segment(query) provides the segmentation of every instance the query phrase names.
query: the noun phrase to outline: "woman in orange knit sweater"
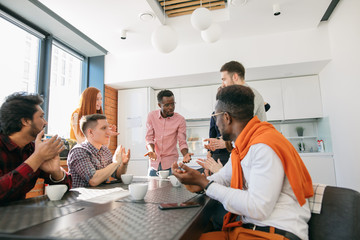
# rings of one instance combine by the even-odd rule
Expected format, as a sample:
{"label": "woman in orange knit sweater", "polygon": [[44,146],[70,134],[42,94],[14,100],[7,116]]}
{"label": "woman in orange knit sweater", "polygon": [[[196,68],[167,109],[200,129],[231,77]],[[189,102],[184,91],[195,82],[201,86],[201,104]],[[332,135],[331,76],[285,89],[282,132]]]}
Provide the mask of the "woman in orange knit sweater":
{"label": "woman in orange knit sweater", "polygon": [[[79,107],[72,113],[71,120],[70,138],[77,141],[77,143],[81,143],[85,141],[85,138],[79,127],[79,121],[82,116],[98,113],[99,114],[103,114],[102,105],[102,96],[100,90],[94,87],[89,87],[83,91],[80,98]],[[115,125],[109,125],[112,131],[112,135],[118,135]]]}

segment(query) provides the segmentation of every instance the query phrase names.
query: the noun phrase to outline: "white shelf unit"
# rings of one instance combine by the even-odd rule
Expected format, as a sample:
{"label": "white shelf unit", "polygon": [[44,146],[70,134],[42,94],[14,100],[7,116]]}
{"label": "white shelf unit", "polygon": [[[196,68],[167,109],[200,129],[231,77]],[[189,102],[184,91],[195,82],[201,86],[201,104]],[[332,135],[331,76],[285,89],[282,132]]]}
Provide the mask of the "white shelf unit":
{"label": "white shelf unit", "polygon": [[[303,119],[301,120],[277,121],[271,122],[277,130],[283,134],[293,145],[296,150],[300,153],[312,153],[318,151],[317,142],[318,137],[317,119]],[[300,127],[299,126],[304,128],[303,136],[298,136],[296,131],[296,127]],[[305,150],[301,152],[300,144],[304,145]]]}

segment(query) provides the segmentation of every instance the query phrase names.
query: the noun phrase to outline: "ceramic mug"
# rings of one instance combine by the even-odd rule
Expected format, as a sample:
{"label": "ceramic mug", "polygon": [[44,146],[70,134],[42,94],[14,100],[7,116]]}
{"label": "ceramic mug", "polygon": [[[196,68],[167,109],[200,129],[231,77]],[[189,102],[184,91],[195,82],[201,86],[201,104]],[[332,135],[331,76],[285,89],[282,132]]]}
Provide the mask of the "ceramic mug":
{"label": "ceramic mug", "polygon": [[172,175],[168,178],[170,178],[170,181],[174,188],[175,187],[180,187],[181,185],[180,181],[173,175]]}
{"label": "ceramic mug", "polygon": [[169,176],[169,170],[162,170],[160,171],[159,171],[156,173],[160,178],[165,179]]}
{"label": "ceramic mug", "polygon": [[125,184],[129,184],[131,183],[133,178],[133,174],[122,174],[121,177],[122,182]]}
{"label": "ceramic mug", "polygon": [[68,188],[67,185],[63,184],[58,184],[56,185],[49,185],[45,187],[45,193],[51,201],[54,201],[61,200],[61,199]]}
{"label": "ceramic mug", "polygon": [[148,183],[134,183],[129,185],[129,189],[131,197],[135,200],[140,200],[144,199],[145,196],[147,192],[148,188]]}

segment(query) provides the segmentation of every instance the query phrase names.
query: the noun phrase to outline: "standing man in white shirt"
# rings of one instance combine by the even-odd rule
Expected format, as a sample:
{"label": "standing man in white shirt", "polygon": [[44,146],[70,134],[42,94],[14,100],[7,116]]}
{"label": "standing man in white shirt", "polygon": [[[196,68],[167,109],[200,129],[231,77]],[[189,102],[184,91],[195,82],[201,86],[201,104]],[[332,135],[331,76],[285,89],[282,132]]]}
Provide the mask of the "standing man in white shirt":
{"label": "standing man in white shirt", "polygon": [[[264,104],[265,103],[263,98],[259,92],[256,89],[252,88],[245,82],[245,70],[244,66],[240,63],[236,61],[231,61],[226,63],[220,68],[222,84],[221,87],[225,87],[235,85],[241,85],[245,86],[250,87],[253,92],[255,96],[254,99],[254,115],[258,117],[260,121],[267,121],[267,119]],[[217,149],[222,149],[226,148],[231,149],[231,142],[226,143],[221,139],[214,138],[210,138],[203,141],[209,141],[208,147],[211,151],[215,151]]]}
{"label": "standing man in white shirt", "polygon": [[312,181],[305,166],[297,152],[289,141],[269,123],[260,121],[257,116],[253,116],[254,102],[254,95],[250,88],[239,85],[233,85],[220,90],[217,95],[217,102],[215,110],[216,123],[224,140],[230,140],[235,142],[235,147],[232,151],[231,160],[219,171],[208,178],[183,164],[179,163],[181,170],[177,164],[173,164],[173,173],[190,191],[195,192],[205,190],[206,195],[222,203],[228,213],[224,216],[223,231],[213,232],[203,234],[200,239],[239,239],[243,240],[258,239],[266,239],[291,240],[308,239],[308,224],[311,214],[307,199],[313,195]]}

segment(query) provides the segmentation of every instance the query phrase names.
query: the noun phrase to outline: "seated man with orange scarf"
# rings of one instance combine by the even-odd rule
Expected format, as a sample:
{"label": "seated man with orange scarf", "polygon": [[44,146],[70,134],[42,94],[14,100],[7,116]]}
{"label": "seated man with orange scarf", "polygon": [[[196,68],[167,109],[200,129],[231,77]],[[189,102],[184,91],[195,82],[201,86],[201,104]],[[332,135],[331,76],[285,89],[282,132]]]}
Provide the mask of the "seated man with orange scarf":
{"label": "seated man with orange scarf", "polygon": [[235,142],[235,146],[232,152],[230,161],[219,171],[211,176],[207,177],[181,163],[178,165],[173,163],[173,174],[185,185],[189,191],[196,192],[203,190],[210,197],[222,203],[228,212],[225,216],[222,231],[202,234],[201,239],[281,239],[308,239],[308,227],[307,223],[311,215],[307,199],[313,195],[313,191],[311,178],[302,160],[290,142],[269,123],[260,121],[253,113],[254,103],[254,95],[250,88],[244,86],[234,85],[220,89],[217,95],[216,111],[213,115],[216,123],[224,140],[230,140]]}

